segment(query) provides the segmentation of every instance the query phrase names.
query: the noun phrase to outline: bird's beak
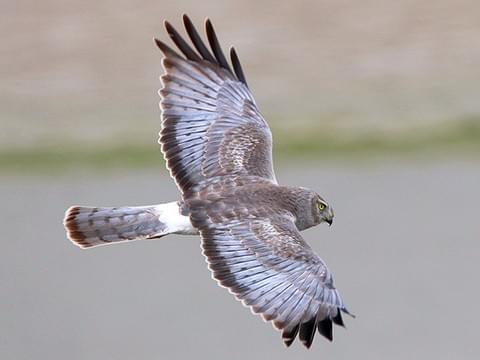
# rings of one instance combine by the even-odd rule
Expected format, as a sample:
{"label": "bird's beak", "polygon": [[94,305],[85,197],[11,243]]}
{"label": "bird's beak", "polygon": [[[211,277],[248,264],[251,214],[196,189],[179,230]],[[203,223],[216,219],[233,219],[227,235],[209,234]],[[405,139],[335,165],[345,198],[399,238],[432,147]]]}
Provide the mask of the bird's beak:
{"label": "bird's beak", "polygon": [[331,226],[333,222],[334,214],[333,210],[330,206],[328,209],[328,212],[324,219],[329,225],[330,226]]}

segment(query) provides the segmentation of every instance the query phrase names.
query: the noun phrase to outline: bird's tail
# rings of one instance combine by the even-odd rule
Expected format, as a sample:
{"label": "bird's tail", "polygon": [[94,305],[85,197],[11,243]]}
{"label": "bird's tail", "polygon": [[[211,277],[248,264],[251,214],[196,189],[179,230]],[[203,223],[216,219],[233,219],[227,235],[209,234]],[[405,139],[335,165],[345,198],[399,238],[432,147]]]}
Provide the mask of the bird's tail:
{"label": "bird's tail", "polygon": [[148,239],[158,238],[168,234],[178,232],[182,233],[182,226],[188,228],[190,224],[189,218],[180,214],[179,206],[177,202],[150,206],[126,207],[90,207],[74,206],[69,208],[66,212],[64,220],[64,225],[67,232],[67,237],[74,243],[82,248],[86,248],[101,245],[133,240]]}

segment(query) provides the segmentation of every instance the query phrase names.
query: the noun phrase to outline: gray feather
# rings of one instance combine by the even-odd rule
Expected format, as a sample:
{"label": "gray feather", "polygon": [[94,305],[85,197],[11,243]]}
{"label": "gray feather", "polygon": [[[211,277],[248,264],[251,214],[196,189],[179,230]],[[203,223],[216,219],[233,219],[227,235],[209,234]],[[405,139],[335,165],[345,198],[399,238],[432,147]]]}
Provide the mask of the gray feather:
{"label": "gray feather", "polygon": [[65,216],[64,223],[67,230],[67,235],[71,241],[83,248],[124,241],[143,239],[168,233],[168,229],[167,224],[160,222],[159,217],[158,207],[153,206],[139,207],[102,207],[102,208],[74,206],[68,209]]}

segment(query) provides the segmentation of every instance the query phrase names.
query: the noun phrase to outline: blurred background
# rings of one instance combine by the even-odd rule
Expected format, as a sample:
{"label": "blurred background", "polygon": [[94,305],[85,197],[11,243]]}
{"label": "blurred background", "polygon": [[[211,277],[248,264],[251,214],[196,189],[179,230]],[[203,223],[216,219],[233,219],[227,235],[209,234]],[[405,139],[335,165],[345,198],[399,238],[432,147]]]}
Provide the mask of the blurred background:
{"label": "blurred background", "polygon": [[[480,355],[475,305],[480,299],[478,285],[480,228],[478,218],[480,171],[480,3],[473,1],[213,1],[107,1],[2,1],[0,16],[0,168],[0,216],[3,233],[0,260],[0,359],[58,358],[81,359],[223,358],[314,357],[376,359],[477,359]],[[346,319],[348,330],[337,329],[333,345],[318,337],[309,353],[297,345],[284,349],[279,335],[212,282],[195,237],[174,237],[83,251],[67,242],[61,222],[65,209],[72,204],[115,206],[165,202],[177,199],[175,186],[168,176],[156,142],[159,124],[158,94],[161,56],[151,38],[168,39],[161,22],[166,18],[181,30],[181,13],[188,13],[199,29],[207,15],[212,20],[225,50],[234,44],[257,102],[273,131],[277,176],[282,184],[309,186],[326,197],[336,210],[336,224],[330,229],[321,226],[305,232],[305,238],[329,265],[341,294],[358,319]]]}

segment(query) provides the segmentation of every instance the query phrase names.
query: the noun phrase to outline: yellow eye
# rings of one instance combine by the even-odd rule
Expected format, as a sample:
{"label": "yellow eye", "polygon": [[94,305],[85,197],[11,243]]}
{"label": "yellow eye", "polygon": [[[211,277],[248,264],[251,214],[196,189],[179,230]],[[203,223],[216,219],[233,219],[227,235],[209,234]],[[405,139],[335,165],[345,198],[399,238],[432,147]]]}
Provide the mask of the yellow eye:
{"label": "yellow eye", "polygon": [[326,207],[327,206],[323,203],[319,202],[318,205],[319,210],[323,211]]}

